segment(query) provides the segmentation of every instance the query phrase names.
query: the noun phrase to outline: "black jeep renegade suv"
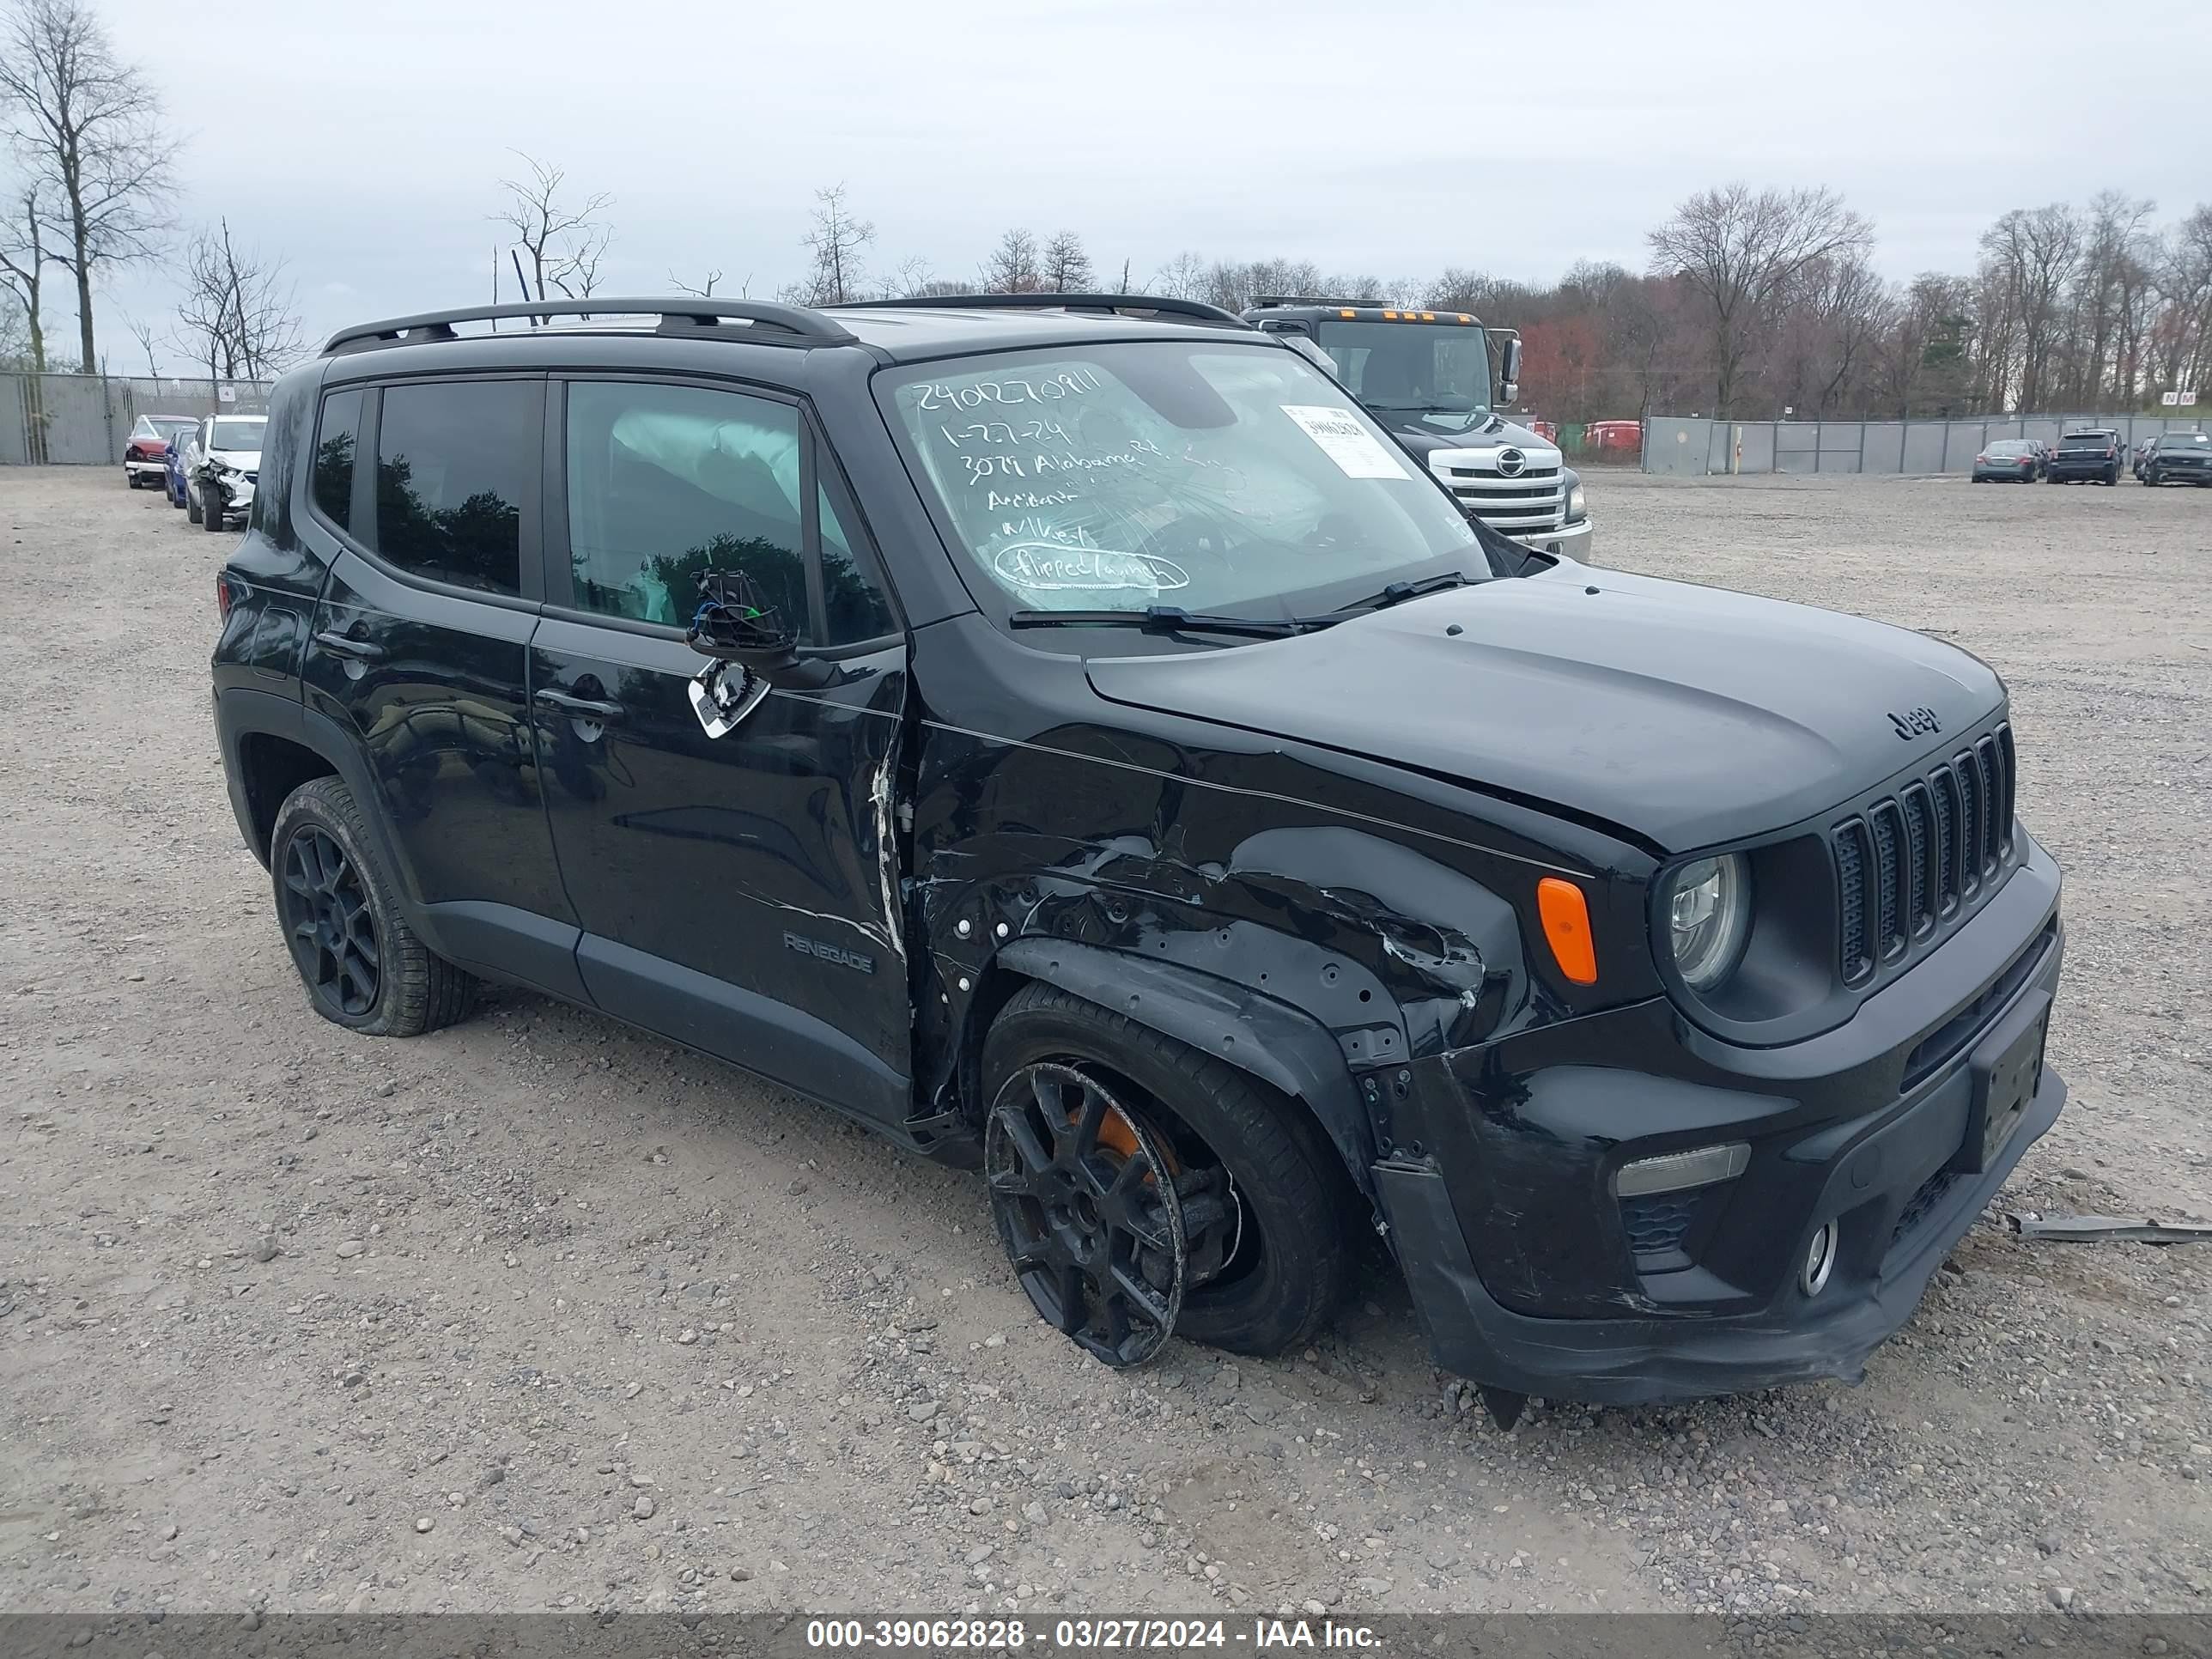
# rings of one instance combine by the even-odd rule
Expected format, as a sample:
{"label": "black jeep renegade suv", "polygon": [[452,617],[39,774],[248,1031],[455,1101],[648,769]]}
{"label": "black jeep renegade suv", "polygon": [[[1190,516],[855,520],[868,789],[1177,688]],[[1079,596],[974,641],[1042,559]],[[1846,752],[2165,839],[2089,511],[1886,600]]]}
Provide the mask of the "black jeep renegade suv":
{"label": "black jeep renegade suv", "polygon": [[[478,979],[532,987],[743,1066],[933,1157],[978,1164],[1016,1275],[1042,1315],[1109,1363],[1142,1358],[1168,1333],[1256,1352],[1299,1342],[1329,1315],[1366,1234],[1395,1254],[1438,1363],[1486,1383],[1501,1413],[1518,1393],[1641,1402],[1858,1371],[2065,1096],[2042,1050],[2062,954],[2058,870],[2014,817],[2014,740],[1999,678],[1971,654],[1912,632],[1774,601],[1586,568],[1489,533],[1299,353],[1207,307],[1123,298],[1029,296],[824,311],[685,299],[444,313],[346,330],[275,392],[249,532],[220,576],[215,709],[234,805],[315,1010],[368,1035],[409,1036],[464,1017]],[[488,331],[487,319],[576,313],[577,322]]]}

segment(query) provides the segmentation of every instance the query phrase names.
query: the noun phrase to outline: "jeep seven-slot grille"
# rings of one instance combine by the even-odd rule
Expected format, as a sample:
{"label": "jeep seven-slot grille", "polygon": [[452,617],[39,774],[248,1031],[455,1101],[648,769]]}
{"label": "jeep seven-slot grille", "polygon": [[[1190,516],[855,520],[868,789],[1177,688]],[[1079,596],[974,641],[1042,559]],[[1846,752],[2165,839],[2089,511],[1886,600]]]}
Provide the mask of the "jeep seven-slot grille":
{"label": "jeep seven-slot grille", "polygon": [[1839,886],[1840,969],[1846,985],[1864,983],[1883,963],[1895,961],[1994,880],[2013,856],[2014,752],[2009,726],[2000,726],[1890,795],[1881,798],[1834,827],[1831,834]]}

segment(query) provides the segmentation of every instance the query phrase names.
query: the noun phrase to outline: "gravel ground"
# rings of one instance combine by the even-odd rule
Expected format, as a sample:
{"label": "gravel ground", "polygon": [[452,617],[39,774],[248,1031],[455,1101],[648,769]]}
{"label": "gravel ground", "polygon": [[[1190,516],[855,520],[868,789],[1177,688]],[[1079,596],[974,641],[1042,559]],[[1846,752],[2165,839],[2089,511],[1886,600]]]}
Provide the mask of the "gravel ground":
{"label": "gravel ground", "polygon": [[[1262,1364],[1176,1344],[1153,1369],[1117,1377],[1039,1324],[1006,1274],[975,1180],[906,1158],[811,1106],[586,1012],[503,991],[468,1025],[410,1043],[355,1039],[308,1012],[224,799],[204,690],[218,539],[104,471],[0,471],[0,667],[15,732],[0,771],[0,1609],[1729,1609],[1759,1622],[1811,1609],[2193,1610],[2212,1607],[2207,1251],[2021,1244],[1985,1217],[1860,1389],[1805,1388],[1654,1412],[1537,1407],[1508,1436],[1425,1361],[1403,1289],[1378,1270],[1316,1349]],[[2013,1178],[2008,1206],[2051,1212],[2206,1209],[2206,963],[2212,961],[2212,494],[2183,490],[1972,488],[1954,480],[1662,481],[1599,476],[1603,561],[1828,604],[1958,637],[2001,668],[2014,693],[2024,813],[2068,867],[2071,951],[2051,1049],[2075,1090],[2068,1115]]]}

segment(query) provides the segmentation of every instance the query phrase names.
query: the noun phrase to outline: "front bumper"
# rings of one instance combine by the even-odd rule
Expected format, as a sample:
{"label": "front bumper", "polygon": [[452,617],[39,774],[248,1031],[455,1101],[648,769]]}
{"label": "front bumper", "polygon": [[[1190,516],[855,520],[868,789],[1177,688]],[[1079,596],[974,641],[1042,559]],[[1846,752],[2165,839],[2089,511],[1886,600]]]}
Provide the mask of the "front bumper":
{"label": "front bumper", "polygon": [[1587,562],[1590,557],[1594,542],[1592,520],[1585,520],[1554,529],[1518,533],[1499,530],[1511,539],[1533,549],[1571,558],[1579,562]]}
{"label": "front bumper", "polygon": [[[1984,1160],[1968,1152],[1978,1058],[2039,1024],[2057,986],[2063,946],[2056,865],[2031,842],[2029,856],[1984,908],[1919,966],[1869,998],[1845,1026],[1780,1049],[1736,1049],[1695,1029],[1663,1001],[1644,1003],[1413,1063],[1383,1115],[1376,1189],[1437,1364],[1482,1382],[1547,1397],[1635,1405],[1828,1377],[1858,1380],[1869,1353],[1910,1317],[1933,1273],[2064,1103],[2065,1084],[2047,1064],[2009,1137]],[[1735,1141],[1752,1148],[1741,1175],[1683,1195],[1704,1212],[1667,1253],[1640,1254],[1613,1182],[1625,1162]],[[1824,1288],[1808,1296],[1797,1274],[1817,1228],[1836,1224],[1836,1265]],[[1945,1057],[1899,1086],[1938,1038]]]}
{"label": "front bumper", "polygon": [[254,500],[255,481],[240,477],[232,477],[218,480],[204,481],[200,487],[203,512],[209,511],[213,502],[219,501],[222,503],[220,510],[225,519],[246,514]]}
{"label": "front bumper", "polygon": [[133,477],[152,477],[166,478],[167,470],[165,463],[160,459],[126,459],[124,464],[126,472]]}

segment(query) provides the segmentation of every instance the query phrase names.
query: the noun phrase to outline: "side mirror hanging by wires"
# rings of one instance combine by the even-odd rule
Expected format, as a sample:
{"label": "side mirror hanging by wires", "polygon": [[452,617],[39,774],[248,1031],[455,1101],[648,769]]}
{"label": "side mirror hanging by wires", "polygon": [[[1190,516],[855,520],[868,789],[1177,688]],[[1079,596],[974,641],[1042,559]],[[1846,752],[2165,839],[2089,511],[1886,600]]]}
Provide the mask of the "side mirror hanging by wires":
{"label": "side mirror hanging by wires", "polygon": [[703,730],[711,739],[724,736],[745,719],[768,695],[770,683],[751,665],[789,657],[796,639],[773,607],[763,605],[750,580],[741,571],[709,568],[697,578],[702,599],[685,637],[693,649],[712,659],[690,683],[689,696]]}

